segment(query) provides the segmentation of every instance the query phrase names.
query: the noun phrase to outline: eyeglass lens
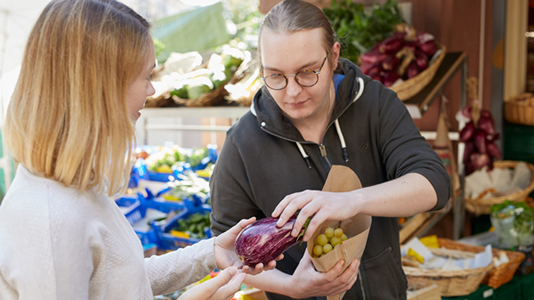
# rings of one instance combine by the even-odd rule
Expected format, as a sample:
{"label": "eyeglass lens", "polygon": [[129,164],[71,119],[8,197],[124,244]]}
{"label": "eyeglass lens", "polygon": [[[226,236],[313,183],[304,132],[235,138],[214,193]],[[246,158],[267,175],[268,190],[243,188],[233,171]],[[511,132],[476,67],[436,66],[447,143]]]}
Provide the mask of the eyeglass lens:
{"label": "eyeglass lens", "polygon": [[[297,83],[303,86],[312,86],[316,84],[319,78],[315,72],[311,71],[303,71],[294,75]],[[287,86],[287,78],[282,75],[273,75],[265,77],[265,82],[270,88],[277,89],[281,89]]]}

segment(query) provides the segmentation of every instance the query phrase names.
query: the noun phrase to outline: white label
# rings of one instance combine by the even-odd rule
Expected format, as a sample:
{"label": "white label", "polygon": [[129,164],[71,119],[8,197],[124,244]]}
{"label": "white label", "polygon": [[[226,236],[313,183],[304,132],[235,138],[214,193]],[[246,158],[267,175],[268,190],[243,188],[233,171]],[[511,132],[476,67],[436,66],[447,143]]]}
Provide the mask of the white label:
{"label": "white label", "polygon": [[493,296],[493,289],[489,289],[483,292],[483,297],[486,298]]}

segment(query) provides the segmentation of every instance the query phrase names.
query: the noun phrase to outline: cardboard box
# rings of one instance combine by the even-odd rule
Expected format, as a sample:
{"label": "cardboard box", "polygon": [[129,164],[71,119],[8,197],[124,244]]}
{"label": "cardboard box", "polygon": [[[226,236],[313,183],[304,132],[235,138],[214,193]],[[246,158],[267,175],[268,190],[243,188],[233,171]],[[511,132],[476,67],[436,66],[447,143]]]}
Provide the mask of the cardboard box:
{"label": "cardboard box", "polygon": [[407,295],[407,299],[410,300],[441,300],[441,295],[439,286],[435,284],[433,284],[413,291],[408,291]]}

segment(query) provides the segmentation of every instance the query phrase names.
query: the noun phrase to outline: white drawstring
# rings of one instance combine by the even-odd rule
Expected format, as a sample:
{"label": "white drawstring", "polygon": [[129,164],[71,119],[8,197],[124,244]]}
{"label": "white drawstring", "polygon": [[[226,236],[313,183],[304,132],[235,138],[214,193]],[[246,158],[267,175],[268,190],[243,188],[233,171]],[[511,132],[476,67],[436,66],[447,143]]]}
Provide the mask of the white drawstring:
{"label": "white drawstring", "polygon": [[360,98],[363,93],[364,87],[364,82],[362,78],[360,77],[357,78],[357,79],[359,83],[359,90],[354,99],[353,102],[355,102]]}
{"label": "white drawstring", "polygon": [[344,137],[341,130],[338,119],[336,119],[335,122],[336,131],[337,131],[339,139],[341,144],[343,157],[345,162],[348,162],[349,160],[348,154],[345,142]]}
{"label": "white drawstring", "polygon": [[302,156],[305,160],[306,164],[307,164],[308,168],[312,168],[311,167],[309,160],[309,157],[305,151],[302,146],[299,142],[296,142],[298,148]]}
{"label": "white drawstring", "polygon": [[[349,161],[349,158],[347,149],[343,134],[342,133],[339,123],[338,119],[336,119],[335,122],[335,126],[341,145],[342,149],[342,153],[344,161],[347,162]],[[296,144],[298,148],[308,167],[308,168],[312,168],[310,163],[308,154],[306,153],[301,144],[302,143],[296,142]],[[361,96],[363,94],[364,88],[364,82],[362,78],[358,77],[357,79],[359,83],[359,89],[353,101],[351,102],[356,102]],[[251,106],[251,110],[255,115],[255,109]]]}

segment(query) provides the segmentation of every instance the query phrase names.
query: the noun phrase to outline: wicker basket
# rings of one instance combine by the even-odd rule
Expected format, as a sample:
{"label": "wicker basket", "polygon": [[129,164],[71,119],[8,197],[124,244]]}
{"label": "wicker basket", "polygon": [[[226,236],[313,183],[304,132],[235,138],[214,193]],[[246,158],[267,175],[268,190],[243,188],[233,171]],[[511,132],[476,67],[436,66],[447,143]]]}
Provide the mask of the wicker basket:
{"label": "wicker basket", "polygon": [[214,106],[219,104],[223,101],[225,96],[228,95],[228,91],[224,88],[224,84],[219,87],[203,95],[196,99],[183,99],[176,96],[171,96],[173,101],[178,104],[182,104],[189,107],[201,107]]}
{"label": "wicker basket", "polygon": [[[424,269],[413,267],[403,266],[408,282],[408,286],[417,286],[433,284],[437,284],[441,290],[441,296],[446,297],[467,295],[477,290],[477,289],[484,278],[493,267],[492,263],[485,267],[461,270],[436,270]],[[481,252],[480,247],[463,244],[448,239],[438,238],[439,245],[448,249],[458,250],[476,253]]]}
{"label": "wicker basket", "polygon": [[529,93],[524,94],[520,95],[505,100],[504,105],[504,116],[506,120],[511,123],[525,125],[534,126],[534,96]]}
{"label": "wicker basket", "polygon": [[482,283],[487,285],[495,289],[508,282],[511,281],[516,271],[526,256],[523,253],[514,251],[508,251],[493,249],[493,256],[498,257],[500,252],[505,252],[508,257],[509,261],[491,269],[489,273],[485,276]]}
{"label": "wicker basket", "polygon": [[423,71],[416,76],[401,83],[401,84],[390,87],[390,89],[396,92],[400,100],[404,101],[410,98],[415,95],[423,89],[433,78],[438,69],[446,54],[446,46],[440,47],[441,53],[432,64],[429,65],[428,68]]}
{"label": "wicker basket", "polygon": [[[530,177],[530,182],[529,186],[525,189],[519,192],[504,196],[492,198],[465,198],[465,206],[466,210],[476,215],[489,214],[491,205],[501,203],[507,200],[519,202],[525,200],[529,194],[534,190],[534,165],[529,163],[525,162],[529,169],[531,174]],[[494,168],[515,168],[519,162],[517,161],[494,161]]]}

